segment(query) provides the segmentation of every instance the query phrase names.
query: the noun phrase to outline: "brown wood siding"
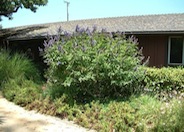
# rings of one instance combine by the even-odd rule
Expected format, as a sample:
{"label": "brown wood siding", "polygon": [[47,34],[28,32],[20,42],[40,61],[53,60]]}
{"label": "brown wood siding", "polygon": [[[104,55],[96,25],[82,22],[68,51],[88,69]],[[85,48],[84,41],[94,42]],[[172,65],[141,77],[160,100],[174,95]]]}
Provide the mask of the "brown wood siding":
{"label": "brown wood siding", "polygon": [[139,43],[139,47],[143,47],[143,54],[145,57],[146,60],[149,56],[150,57],[149,62],[149,66],[154,66],[159,67],[166,66],[167,58],[167,50],[168,36],[164,35],[140,35],[135,37],[139,38],[138,39]]}

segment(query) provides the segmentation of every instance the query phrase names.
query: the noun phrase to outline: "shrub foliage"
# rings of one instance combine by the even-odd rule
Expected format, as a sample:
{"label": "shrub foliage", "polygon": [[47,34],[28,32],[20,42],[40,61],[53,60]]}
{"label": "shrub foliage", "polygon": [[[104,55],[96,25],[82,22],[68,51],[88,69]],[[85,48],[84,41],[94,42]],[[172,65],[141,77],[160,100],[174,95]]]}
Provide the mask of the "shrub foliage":
{"label": "shrub foliage", "polygon": [[175,90],[176,91],[180,91],[184,90],[184,71],[182,67],[174,68],[168,67],[166,68],[144,68],[146,71],[144,82],[146,87],[153,90],[154,91],[160,92],[163,91],[171,91]]}
{"label": "shrub foliage", "polygon": [[0,85],[1,85],[11,79],[20,79],[24,78],[30,80],[32,79],[33,80],[37,82],[38,81],[40,81],[40,76],[38,71],[34,64],[22,54],[14,53],[16,54],[11,54],[10,51],[4,50],[5,49],[0,49]]}
{"label": "shrub foliage", "polygon": [[2,49],[0,51],[0,87],[4,95],[8,100],[13,101],[17,104],[24,106],[31,102],[36,98],[39,98],[41,90],[42,89],[37,87],[39,87],[37,83],[39,82],[40,83],[41,82],[41,78],[39,72],[33,63],[22,54],[17,53],[13,54],[9,51]]}
{"label": "shrub foliage", "polygon": [[76,31],[72,34],[67,33],[60,30],[60,34],[64,33],[64,37],[58,36],[54,37],[50,37],[44,44],[45,48],[43,54],[45,61],[49,67],[46,75],[48,80],[53,84],[63,89],[69,93],[75,98],[76,95],[82,97],[90,97],[94,98],[99,97],[115,97],[119,96],[128,95],[134,91],[137,90],[140,85],[139,83],[143,76],[143,72],[139,70],[141,63],[142,54],[139,51],[137,45],[137,40],[131,36],[128,40],[123,34],[117,33],[115,35],[107,34],[104,29],[98,33],[95,26],[92,31],[88,28],[84,29],[77,26]]}
{"label": "shrub foliage", "polygon": [[[108,74],[106,72],[102,72],[103,68],[101,67],[102,63],[98,68],[93,61],[99,56],[94,56],[93,60],[82,51],[80,51],[83,56],[87,56],[91,59],[90,64],[88,61],[87,65],[79,63],[86,62],[86,61],[80,61],[74,66],[65,65],[61,63],[54,65],[57,61],[52,61],[49,63],[48,57],[46,60],[50,66],[47,75],[52,77],[48,77],[49,81],[54,84],[51,89],[44,85],[41,90],[41,85],[36,84],[32,79],[36,79],[37,77],[36,71],[32,71],[34,66],[30,62],[16,54],[16,56],[1,52],[0,61],[1,65],[0,66],[1,85],[4,96],[8,99],[16,103],[29,109],[33,109],[46,114],[57,116],[61,118],[67,118],[85,127],[99,131],[153,131],[184,131],[184,106],[183,93],[175,99],[169,100],[166,102],[161,101],[154,97],[143,94],[139,96],[131,96],[128,98],[122,98],[125,100],[111,100],[112,98],[102,103],[97,99],[89,103],[81,104],[72,101],[68,94],[72,94],[75,97],[80,97],[76,95],[85,95],[80,98],[83,98],[90,94],[85,92],[85,85],[94,96],[95,97],[103,97],[107,95],[103,89],[108,90],[111,86],[115,87],[116,89],[115,93],[120,95],[126,93],[131,93],[129,87],[131,86],[135,87],[139,85],[139,81],[145,83],[147,87],[157,90],[183,90],[182,83],[183,70],[180,68],[164,68],[160,69],[152,68],[146,68],[145,77],[144,81],[140,80],[134,84],[121,85],[108,82],[112,80],[107,80],[105,76],[101,75],[103,73],[109,78]],[[79,78],[83,75],[85,77],[87,73],[85,74],[79,70],[81,76],[73,74],[78,70],[75,68],[86,68],[89,72],[90,65],[92,69],[96,66],[98,73],[94,71],[94,79],[87,79],[80,82]],[[135,68],[139,69],[140,63],[138,61],[135,67],[132,66],[132,70],[138,75],[135,77],[142,77],[142,73],[143,69],[139,71]],[[54,40],[57,43],[46,49],[50,52],[55,50],[51,48],[58,48],[58,46],[64,46]],[[59,54],[61,49],[57,49],[58,55],[56,54],[59,58],[58,62],[62,62],[62,55],[67,58],[68,55]],[[66,85],[64,82],[68,76],[75,80],[69,83],[71,85]],[[67,48],[73,48],[66,46],[65,52],[70,50]],[[71,62],[65,60],[64,62],[71,65]],[[71,60],[77,56],[79,55],[75,53]],[[117,79],[115,73],[112,79]],[[98,95],[95,90],[101,90]],[[108,63],[108,57],[105,62],[102,58],[104,63]],[[14,58],[20,58],[15,61],[9,61],[14,60]],[[72,67],[74,68],[74,73],[71,70]],[[96,88],[99,85],[102,89]],[[107,94],[112,94],[113,90]],[[99,34],[103,36],[108,34]],[[113,59],[112,65],[116,59]],[[108,83],[110,86],[108,86],[104,83]],[[45,96],[51,94],[51,97]],[[6,65],[8,69],[4,69]],[[112,69],[109,69],[110,74]],[[124,40],[129,42],[131,40]],[[40,97],[42,93],[44,96]],[[87,34],[83,32],[85,36]],[[96,44],[98,42],[96,38]],[[62,74],[65,75],[63,78]],[[45,54],[46,56],[50,54]],[[124,67],[120,64],[121,67]]]}

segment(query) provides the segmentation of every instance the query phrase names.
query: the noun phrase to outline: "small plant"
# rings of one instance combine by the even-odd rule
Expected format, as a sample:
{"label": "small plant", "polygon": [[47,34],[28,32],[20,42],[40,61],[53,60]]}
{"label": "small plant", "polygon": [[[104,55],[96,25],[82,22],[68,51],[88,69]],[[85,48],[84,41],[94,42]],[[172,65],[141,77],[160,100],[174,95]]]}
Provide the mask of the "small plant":
{"label": "small plant", "polygon": [[155,121],[158,117],[158,113],[160,113],[160,109],[162,105],[163,105],[161,101],[159,101],[156,97],[152,96],[144,95],[145,94],[138,96],[133,96],[129,99],[129,103],[132,108],[135,109],[136,112],[134,116],[136,116],[137,120],[137,124],[136,129],[140,131],[148,131],[154,126],[155,122]]}
{"label": "small plant", "polygon": [[103,126],[104,128],[101,130],[105,129],[107,131],[113,130],[121,132],[126,131],[130,131],[135,130],[135,128],[137,124],[136,116],[134,115],[135,111],[128,103],[124,102],[119,103],[115,102],[110,102],[103,116],[104,117]]}
{"label": "small plant", "polygon": [[52,100],[48,97],[44,98],[42,98],[36,99],[26,106],[27,109],[31,110],[35,110],[43,114],[52,115],[52,116],[56,116],[56,109],[57,109]]}
{"label": "small plant", "polygon": [[4,117],[2,116],[0,116],[0,125],[4,123]]}
{"label": "small plant", "polygon": [[157,120],[155,120],[155,126],[153,128],[154,131],[166,131],[170,132],[175,131],[182,132],[184,129],[184,123],[183,114],[184,116],[183,112],[184,112],[183,108],[184,104],[183,106],[183,101],[175,100],[175,99],[173,100],[169,103],[164,103],[166,104],[161,107],[161,111],[159,115],[158,113]]}
{"label": "small plant", "polygon": [[75,114],[74,121],[78,124],[82,125],[82,126],[98,130],[98,131],[102,129],[103,127],[101,125],[101,119],[103,118],[101,114],[103,108],[103,104],[102,106],[98,101],[94,101],[92,102],[87,104],[83,106],[79,106],[77,107],[78,109],[77,113]]}
{"label": "small plant", "polygon": [[73,114],[72,108],[70,106],[67,102],[68,100],[66,95],[62,95],[61,97],[54,100],[54,103],[57,109],[56,112],[56,116],[57,116],[63,119],[64,118],[68,117],[69,115]]}

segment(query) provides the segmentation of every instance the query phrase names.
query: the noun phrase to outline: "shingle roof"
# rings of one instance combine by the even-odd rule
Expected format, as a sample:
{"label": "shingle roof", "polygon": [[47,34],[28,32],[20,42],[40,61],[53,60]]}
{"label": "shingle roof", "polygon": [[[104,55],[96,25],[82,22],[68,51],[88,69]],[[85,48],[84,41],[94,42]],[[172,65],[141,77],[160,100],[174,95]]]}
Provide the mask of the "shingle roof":
{"label": "shingle roof", "polygon": [[80,27],[87,28],[87,27],[91,28],[95,26],[100,30],[103,28],[105,28],[107,32],[114,32],[118,31],[122,32],[136,34],[140,33],[138,34],[144,33],[142,34],[159,33],[167,33],[171,32],[176,33],[184,33],[184,13],[179,13],[181,14],[171,14],[153,15],[133,16],[120,17],[104,18],[95,19],[77,20],[66,22],[62,22],[43,24],[19,27],[0,30],[0,36],[6,36],[7,39],[29,39],[37,37],[43,37],[47,35],[47,34],[54,35],[56,34],[60,26],[63,30],[65,30],[69,32],[73,32],[75,29],[76,25],[79,25]]}

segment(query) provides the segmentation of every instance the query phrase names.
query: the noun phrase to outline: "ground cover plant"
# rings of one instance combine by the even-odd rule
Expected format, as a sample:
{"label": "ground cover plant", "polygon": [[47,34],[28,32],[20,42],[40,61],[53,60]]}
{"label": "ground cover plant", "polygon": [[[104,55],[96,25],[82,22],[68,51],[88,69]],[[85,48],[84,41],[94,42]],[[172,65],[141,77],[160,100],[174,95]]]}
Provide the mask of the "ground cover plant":
{"label": "ground cover plant", "polygon": [[184,102],[183,98],[178,99],[178,98],[171,99],[169,102],[166,102],[159,100],[155,97],[144,94],[139,95],[132,95],[128,100],[124,100],[120,101],[114,100],[104,103],[97,101],[93,101],[89,103],[83,104],[78,104],[76,103],[72,106],[67,103],[65,94],[59,98],[53,100],[48,97],[42,100],[36,100],[27,106],[28,109],[33,109],[45,114],[61,117],[59,118],[66,118],[73,121],[78,124],[84,127],[102,132],[116,131],[120,132],[129,131],[143,132],[152,131],[156,131],[160,132],[165,131],[169,132],[176,131],[182,132],[184,129],[183,108]]}

